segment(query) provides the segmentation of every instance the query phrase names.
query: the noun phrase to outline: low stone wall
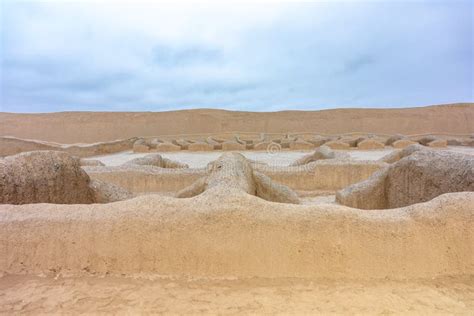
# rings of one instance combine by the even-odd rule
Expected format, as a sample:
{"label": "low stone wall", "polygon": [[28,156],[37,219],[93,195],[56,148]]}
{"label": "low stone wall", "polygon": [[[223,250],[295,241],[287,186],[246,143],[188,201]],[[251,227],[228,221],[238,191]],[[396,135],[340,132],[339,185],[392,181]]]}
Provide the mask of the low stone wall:
{"label": "low stone wall", "polygon": [[84,273],[115,274],[152,273],[163,275],[218,277],[287,277],[345,279],[381,279],[433,278],[448,275],[474,275],[474,269],[474,193],[465,192],[446,194],[428,202],[391,210],[359,210],[337,205],[325,204],[310,206],[268,202],[247,194],[224,196],[217,200],[205,194],[190,199],[179,199],[149,195],[110,204],[74,205],[31,204],[27,205],[0,205],[0,273]]}
{"label": "low stone wall", "polygon": [[376,171],[387,165],[385,163],[370,161],[357,161],[329,159],[315,162],[303,166],[293,167],[286,167],[282,168],[267,166],[261,166],[256,169],[267,175],[275,181],[286,185],[296,190],[337,190],[366,179],[372,175]]}
{"label": "low stone wall", "polygon": [[[444,193],[470,191],[474,191],[474,156],[451,152],[427,150],[422,149],[414,152],[380,171],[375,173],[368,179],[345,188],[337,192],[336,199],[340,204],[363,209],[383,209],[401,207],[430,200]],[[417,149],[412,147],[407,149]],[[474,205],[470,205],[473,210]]]}
{"label": "low stone wall", "polygon": [[[296,190],[338,190],[369,178],[371,174],[388,164],[374,161],[324,160],[297,167],[277,167],[261,165],[255,166],[255,170],[268,176],[275,181]],[[178,191],[190,185],[199,178],[206,175],[206,169],[167,169],[150,166],[100,166],[94,167],[86,166],[83,167],[92,179],[97,179],[115,184],[133,192],[163,192]]]}

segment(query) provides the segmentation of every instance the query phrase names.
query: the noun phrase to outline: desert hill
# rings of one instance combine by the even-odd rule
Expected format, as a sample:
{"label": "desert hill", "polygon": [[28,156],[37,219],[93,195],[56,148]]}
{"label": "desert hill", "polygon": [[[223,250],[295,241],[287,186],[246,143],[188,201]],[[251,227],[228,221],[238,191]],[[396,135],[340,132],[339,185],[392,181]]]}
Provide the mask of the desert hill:
{"label": "desert hill", "polygon": [[440,105],[412,108],[388,109],[337,109],[314,111],[248,112],[207,109],[185,110],[162,112],[70,112],[27,114],[8,113],[0,112],[0,136],[11,136],[64,143],[91,142],[107,141],[138,136],[150,136],[188,134],[233,132],[301,133],[306,132],[328,134],[335,134],[355,132],[382,133],[389,134],[400,133],[409,135],[430,133],[441,134],[474,134],[474,103],[459,103],[457,104]]}

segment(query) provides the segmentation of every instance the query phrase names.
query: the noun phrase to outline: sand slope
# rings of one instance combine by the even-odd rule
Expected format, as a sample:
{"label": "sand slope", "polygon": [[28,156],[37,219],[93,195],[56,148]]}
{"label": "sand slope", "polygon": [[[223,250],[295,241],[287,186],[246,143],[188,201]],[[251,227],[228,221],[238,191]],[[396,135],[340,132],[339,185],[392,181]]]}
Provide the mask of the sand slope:
{"label": "sand slope", "polygon": [[0,136],[12,136],[65,143],[109,141],[137,136],[152,136],[182,134],[217,133],[238,131],[239,132],[267,132],[276,133],[299,132],[330,133],[345,133],[354,132],[419,134],[423,133],[464,134],[474,133],[474,103],[466,103],[415,108],[395,109],[341,109],[316,111],[244,112],[205,109],[162,112],[68,112],[41,114],[24,114],[0,113]]}

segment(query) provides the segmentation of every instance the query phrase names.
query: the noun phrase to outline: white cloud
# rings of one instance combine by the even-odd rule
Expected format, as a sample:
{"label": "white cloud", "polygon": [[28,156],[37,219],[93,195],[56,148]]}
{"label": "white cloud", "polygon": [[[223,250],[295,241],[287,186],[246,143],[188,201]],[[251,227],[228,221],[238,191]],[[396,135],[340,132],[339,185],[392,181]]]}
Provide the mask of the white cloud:
{"label": "white cloud", "polygon": [[395,4],[387,1],[369,2],[323,2],[313,3],[261,2],[257,4],[198,2],[182,4],[143,2],[128,3],[102,2],[2,2],[1,37],[1,111],[102,110],[153,110],[196,107],[218,107],[253,110],[347,106],[417,105],[457,101],[472,101],[472,4],[465,2],[433,4],[418,1]]}

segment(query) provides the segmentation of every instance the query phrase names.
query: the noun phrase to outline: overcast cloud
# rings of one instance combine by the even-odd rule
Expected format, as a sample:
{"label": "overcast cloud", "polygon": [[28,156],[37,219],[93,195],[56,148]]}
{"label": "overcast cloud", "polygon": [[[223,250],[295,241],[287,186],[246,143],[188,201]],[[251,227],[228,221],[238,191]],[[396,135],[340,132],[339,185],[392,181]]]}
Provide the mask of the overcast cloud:
{"label": "overcast cloud", "polygon": [[152,111],[193,108],[218,108],[259,111],[293,109],[320,109],[338,107],[398,107],[473,101],[473,1],[382,1],[363,1],[302,3],[220,4],[215,3],[183,5],[141,3],[119,4],[87,1],[63,2],[34,2],[2,1],[0,32],[1,38],[0,111],[17,112],[43,112],[76,110],[131,111]]}

